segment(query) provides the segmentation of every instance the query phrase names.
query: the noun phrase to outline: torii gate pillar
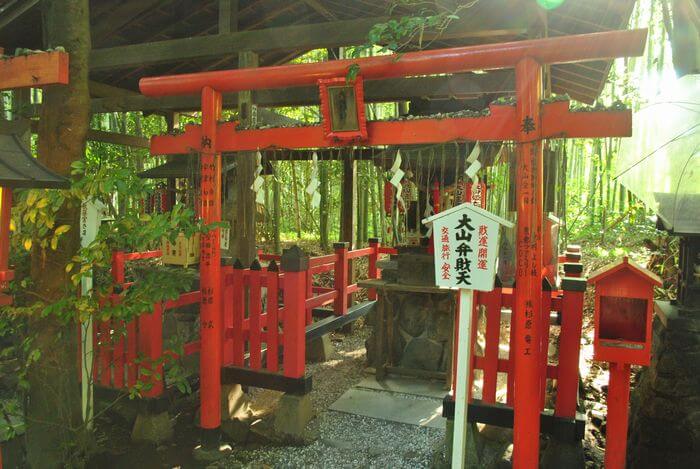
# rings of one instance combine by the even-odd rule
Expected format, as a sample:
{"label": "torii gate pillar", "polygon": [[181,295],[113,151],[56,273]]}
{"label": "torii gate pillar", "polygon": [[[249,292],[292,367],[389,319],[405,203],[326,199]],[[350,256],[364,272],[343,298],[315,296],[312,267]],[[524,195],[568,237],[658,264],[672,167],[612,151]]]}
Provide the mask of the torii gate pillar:
{"label": "torii gate pillar", "polygon": [[515,347],[515,382],[517,387],[514,396],[513,464],[516,469],[521,467],[530,468],[538,467],[539,454],[541,385],[539,359],[540,335],[539,319],[541,315],[542,283],[543,165],[543,148],[541,134],[540,104],[542,88],[542,67],[535,59],[527,57],[518,62],[515,69],[516,75],[517,117],[520,124],[518,136],[518,151],[516,160],[517,230],[515,291],[514,312],[511,333],[516,334]]}

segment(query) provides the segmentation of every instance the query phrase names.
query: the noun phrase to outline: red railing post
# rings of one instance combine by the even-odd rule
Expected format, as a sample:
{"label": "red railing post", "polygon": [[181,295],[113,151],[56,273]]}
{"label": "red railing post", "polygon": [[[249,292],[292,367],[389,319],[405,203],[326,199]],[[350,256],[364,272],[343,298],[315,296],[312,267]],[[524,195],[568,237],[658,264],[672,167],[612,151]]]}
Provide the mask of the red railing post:
{"label": "red railing post", "polygon": [[576,415],[579,378],[579,360],[584,294],[587,284],[584,278],[571,278],[565,277],[562,281],[562,287],[563,291],[561,313],[561,328],[559,342],[559,355],[557,377],[557,392],[555,408],[555,416],[573,419]]}
{"label": "red railing post", "polygon": [[[114,387],[118,389],[124,387],[125,339],[128,341],[130,337],[126,337],[126,330],[123,321],[116,321],[112,320],[111,324],[114,330],[113,345],[113,355],[114,372],[113,383]],[[112,254],[112,275],[114,286],[120,292],[125,282],[125,253],[121,251],[114,251]],[[116,295],[112,300],[116,300]]]}
{"label": "red railing post", "polygon": [[498,378],[498,367],[502,297],[502,285],[500,279],[496,277],[493,291],[487,293],[479,292],[478,298],[484,298],[484,305],[486,309],[486,338],[484,350],[483,389],[482,396],[482,400],[487,403],[495,403]]}
{"label": "red railing post", "polygon": [[305,374],[305,308],[306,304],[305,291],[306,273],[309,268],[309,258],[297,245],[284,251],[281,260],[281,269],[284,274],[284,305],[283,328],[283,340],[284,352],[283,361],[284,375],[288,377],[299,378]]}
{"label": "red railing post", "polygon": [[338,242],[333,245],[336,255],[336,259],[334,273],[334,287],[338,294],[334,303],[334,312],[336,316],[341,316],[346,314],[348,310],[348,270],[349,266],[348,253],[349,242]]}
{"label": "red railing post", "polygon": [[267,334],[266,338],[267,352],[266,359],[267,369],[272,372],[278,372],[279,338],[279,276],[279,269],[276,262],[273,259],[268,266],[267,271],[267,302],[266,306],[267,316]]}
{"label": "red railing post", "polygon": [[234,264],[232,274],[232,287],[230,300],[233,308],[231,321],[233,334],[232,343],[232,365],[242,367],[244,363],[245,341],[243,333],[243,324],[245,316],[245,306],[244,302],[246,297],[245,293],[244,278],[245,270],[241,262],[237,259]]}
{"label": "red railing post", "polygon": [[[368,277],[371,279],[376,279],[380,278],[381,272],[377,267],[377,263],[379,256],[379,248],[381,244],[381,239],[375,237],[373,238],[369,238],[369,245],[371,249],[372,247],[372,252],[369,256],[368,263]],[[368,300],[376,300],[377,296],[376,289],[373,288],[368,290]]]}
{"label": "red railing post", "polygon": [[541,342],[540,348],[541,382],[540,409],[543,410],[545,405],[547,379],[548,361],[549,339],[551,316],[552,292],[553,288],[549,278],[545,276],[542,280],[542,296],[541,325],[541,334],[540,338]]}

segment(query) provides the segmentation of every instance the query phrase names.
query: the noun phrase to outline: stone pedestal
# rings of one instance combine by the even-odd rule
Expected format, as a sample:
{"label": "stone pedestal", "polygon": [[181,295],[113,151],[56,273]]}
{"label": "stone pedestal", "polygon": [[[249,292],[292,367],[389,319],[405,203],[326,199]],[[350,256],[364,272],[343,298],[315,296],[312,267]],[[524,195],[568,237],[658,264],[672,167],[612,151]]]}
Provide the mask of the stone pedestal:
{"label": "stone pedestal", "polygon": [[133,441],[149,442],[158,444],[171,439],[174,432],[174,421],[167,410],[158,412],[144,411],[138,413],[133,427],[131,437]]}
{"label": "stone pedestal", "polygon": [[666,467],[683,468],[697,467],[700,449],[700,311],[682,311],[666,302],[657,302],[657,316],[654,321],[654,329],[651,366],[643,370],[631,397],[630,426],[627,459],[629,469]]}
{"label": "stone pedestal", "polygon": [[278,407],[275,412],[274,425],[274,431],[281,437],[293,441],[303,441],[305,436],[304,430],[309,421],[311,420],[314,414],[310,394],[300,395],[284,394],[279,401]]}
{"label": "stone pedestal", "polygon": [[307,343],[306,354],[306,363],[317,363],[324,362],[331,357],[333,350],[333,346],[331,340],[330,335],[326,334]]}
{"label": "stone pedestal", "polygon": [[410,374],[421,374],[432,377],[445,376],[451,372],[452,344],[454,333],[454,315],[456,307],[456,296],[453,291],[436,288],[434,284],[433,256],[427,253],[425,248],[404,247],[388,262],[384,261],[382,265],[382,279],[375,287],[378,293],[378,303],[374,313],[367,318],[374,330],[366,343],[369,366],[376,368],[379,379],[388,368],[403,368]]}

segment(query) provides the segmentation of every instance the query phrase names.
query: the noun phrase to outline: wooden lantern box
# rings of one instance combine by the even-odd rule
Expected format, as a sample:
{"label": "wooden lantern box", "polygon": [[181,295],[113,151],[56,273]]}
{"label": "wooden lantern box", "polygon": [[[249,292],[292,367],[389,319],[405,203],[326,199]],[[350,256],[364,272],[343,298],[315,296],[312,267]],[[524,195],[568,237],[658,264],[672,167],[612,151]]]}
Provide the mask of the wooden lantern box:
{"label": "wooden lantern box", "polygon": [[587,282],[595,286],[595,311],[594,360],[625,364],[648,365],[650,360],[652,329],[653,295],[653,287],[662,285],[661,279],[653,273],[631,262],[626,257],[619,261],[593,273]]}

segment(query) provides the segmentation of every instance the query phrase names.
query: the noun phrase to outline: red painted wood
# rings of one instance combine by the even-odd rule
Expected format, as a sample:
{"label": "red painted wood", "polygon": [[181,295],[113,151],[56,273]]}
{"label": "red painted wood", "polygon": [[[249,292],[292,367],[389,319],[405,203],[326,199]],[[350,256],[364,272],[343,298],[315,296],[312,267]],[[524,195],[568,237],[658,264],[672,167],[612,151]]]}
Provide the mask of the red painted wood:
{"label": "red painted wood", "polygon": [[234,346],[233,336],[229,337],[226,332],[232,329],[234,324],[234,311],[233,292],[234,286],[232,280],[233,274],[233,270],[231,266],[224,266],[222,270],[223,283],[222,288],[222,303],[223,313],[222,326],[224,331],[224,336],[222,342],[222,363],[224,366],[233,364]]}
{"label": "red painted wood", "polygon": [[304,312],[305,306],[305,286],[306,276],[305,271],[293,272],[289,271],[285,273],[284,303],[286,311],[284,315],[283,326],[284,335],[283,339],[284,349],[283,364],[285,376],[296,378],[303,377],[305,370],[305,316]]}
{"label": "red painted wood", "polygon": [[483,303],[486,309],[486,326],[484,358],[485,358],[484,370],[483,393],[482,400],[487,403],[496,403],[496,395],[498,372],[498,360],[500,336],[501,312],[501,288],[495,288],[492,292],[481,294],[480,292],[479,297],[484,299]]}
{"label": "red painted wood", "polygon": [[66,52],[52,51],[0,59],[0,90],[36,87],[41,87],[54,84],[61,84],[65,85],[69,83],[69,56]]}
{"label": "red painted wood", "polygon": [[639,55],[643,53],[646,40],[647,29],[626,31],[615,31],[540,39],[403,53],[399,56],[392,55],[304,64],[296,64],[257,68],[207,72],[146,78],[140,80],[139,85],[141,92],[148,97],[198,94],[203,87],[209,86],[221,92],[229,92],[309,85],[315,85],[319,79],[331,79],[345,76],[352,65],[359,66],[361,76],[366,80],[445,73],[452,73],[513,67],[526,56],[542,64],[576,62]]}
{"label": "red painted wood", "polygon": [[607,422],[605,464],[605,469],[625,469],[626,460],[630,382],[630,365],[612,362],[609,369],[610,374],[607,401]]}
{"label": "red painted wood", "polygon": [[261,313],[261,294],[260,279],[261,271],[257,270],[250,270],[246,272],[250,280],[248,309],[249,313],[250,334],[249,343],[250,368],[254,370],[261,370],[261,334],[262,330],[260,317]]}
{"label": "red painted wood", "polygon": [[149,340],[150,344],[149,357],[150,365],[153,372],[151,379],[153,386],[147,393],[147,397],[157,397],[163,394],[164,386],[164,367],[161,359],[163,348],[162,316],[163,312],[162,305],[158,303],[154,306],[154,310],[150,315],[150,335]]}
{"label": "red painted wood", "polygon": [[[514,372],[513,371],[515,362],[517,323],[515,320],[516,312],[514,305],[509,305],[511,309],[510,322],[509,347],[508,359],[509,367],[507,378],[507,383],[506,404],[512,407],[514,402],[515,388]],[[505,304],[506,296],[504,295],[503,299]],[[509,299],[512,299],[512,293]],[[510,291],[516,290],[514,288]]]}
{"label": "red painted wood", "polygon": [[469,341],[470,347],[469,356],[471,361],[470,372],[468,379],[468,399],[470,402],[473,398],[473,387],[475,372],[475,347],[477,336],[479,313],[479,306],[478,301],[473,301],[472,308],[472,324],[470,342]]}
{"label": "red painted wood", "polygon": [[[200,365],[200,426],[205,429],[214,429],[219,427],[221,419],[221,356],[222,326],[221,287],[220,230],[217,228],[201,236],[200,251],[200,288],[202,292],[200,314],[200,332],[201,342]],[[202,137],[196,146],[200,151],[200,165],[201,179],[199,215],[205,223],[212,223],[221,221],[221,183],[222,165],[217,136],[217,123],[221,117],[222,101],[221,93],[210,87],[206,86],[200,89],[202,102]]]}
{"label": "red painted wood", "polygon": [[577,410],[577,398],[579,382],[579,361],[584,293],[576,291],[564,291],[562,299],[561,326],[559,341],[557,392],[555,407],[555,415],[561,417],[574,418]]}
{"label": "red painted wood", "polygon": [[125,335],[126,331],[124,321],[115,321],[115,333],[114,356],[114,376],[113,381],[114,387],[119,389],[124,387],[125,379]]}
{"label": "red painted wood", "polygon": [[542,271],[543,185],[543,150],[540,135],[541,118],[542,68],[540,63],[529,56],[516,64],[516,78],[517,118],[520,128],[516,161],[516,180],[517,220],[516,254],[518,261],[515,278],[516,285],[514,306],[516,313],[512,322],[515,330],[515,359],[513,458],[514,468],[538,467],[539,455],[540,413],[539,403],[541,377],[540,376],[539,355],[541,329]]}
{"label": "red painted wood", "polygon": [[278,272],[269,271],[264,274],[267,276],[267,302],[266,306],[267,316],[267,330],[265,343],[267,347],[266,361],[268,371],[273,372],[278,372],[279,340],[278,296],[279,298],[278,281]]}
{"label": "red painted wood", "polygon": [[98,321],[99,351],[99,384],[105,387],[111,387],[112,383],[111,377],[112,347],[110,333],[111,325],[111,321]]}
{"label": "red painted wood", "polygon": [[[419,119],[407,121],[368,121],[369,137],[365,144],[372,146],[407,144],[445,143],[457,140],[472,140],[491,141],[514,140],[517,135],[517,126],[514,116],[514,108],[510,106],[491,106],[491,115],[487,117],[477,117],[442,119]],[[278,147],[293,149],[298,148],[341,147],[346,144],[328,141],[320,126],[239,130],[235,130],[237,122],[220,123],[218,129],[219,149],[226,152],[241,151],[245,150],[254,151],[259,148]],[[185,126],[185,132],[177,135],[159,135],[151,137],[151,155],[177,154],[186,154],[197,148],[201,139],[201,126]]]}
{"label": "red painted wood", "polygon": [[[306,287],[305,294],[307,299],[311,299],[314,295],[313,286],[313,274],[311,270],[307,268],[306,273]],[[305,322],[307,325],[313,323],[312,312],[312,307],[307,303],[305,310]]]}
{"label": "red painted wood", "polygon": [[550,322],[551,302],[551,290],[542,289],[542,305],[540,323],[541,327],[540,338],[540,378],[541,382],[540,389],[540,411],[545,408],[547,377],[548,356],[549,342]]}
{"label": "red painted wood", "polygon": [[244,299],[243,288],[243,278],[244,270],[240,269],[233,269],[232,274],[233,281],[231,301],[233,309],[233,314],[232,325],[233,335],[232,339],[233,347],[232,362],[234,366],[242,367],[244,363],[244,358],[245,344],[243,336],[243,326],[245,311],[243,303]]}
{"label": "red painted wood", "polygon": [[138,354],[137,331],[137,325],[136,321],[132,320],[127,325],[126,361],[127,367],[127,384],[129,388],[133,387],[136,383],[138,375],[138,366],[135,362]]}

